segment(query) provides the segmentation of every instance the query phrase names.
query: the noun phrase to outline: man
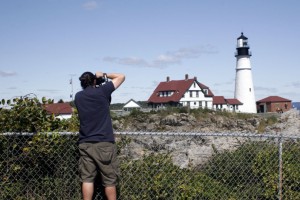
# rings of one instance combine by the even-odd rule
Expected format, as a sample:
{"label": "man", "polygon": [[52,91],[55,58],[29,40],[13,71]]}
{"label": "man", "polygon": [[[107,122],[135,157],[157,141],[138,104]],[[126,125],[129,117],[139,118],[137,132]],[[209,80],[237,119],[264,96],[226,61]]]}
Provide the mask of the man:
{"label": "man", "polygon": [[[82,192],[84,200],[92,200],[94,189],[94,183],[97,172],[99,169],[102,183],[105,188],[105,194],[108,200],[116,200],[116,185],[118,174],[118,162],[116,156],[116,148],[109,108],[111,95],[113,91],[117,89],[124,81],[126,77],[122,74],[116,73],[108,73],[96,72],[96,74],[89,72],[85,72],[79,78],[83,90],[75,94],[75,104],[77,108],[80,122],[79,139],[79,146],[80,156],[79,165],[80,177],[82,184]],[[96,87],[96,79],[105,78],[112,80],[106,82],[102,85]]]}

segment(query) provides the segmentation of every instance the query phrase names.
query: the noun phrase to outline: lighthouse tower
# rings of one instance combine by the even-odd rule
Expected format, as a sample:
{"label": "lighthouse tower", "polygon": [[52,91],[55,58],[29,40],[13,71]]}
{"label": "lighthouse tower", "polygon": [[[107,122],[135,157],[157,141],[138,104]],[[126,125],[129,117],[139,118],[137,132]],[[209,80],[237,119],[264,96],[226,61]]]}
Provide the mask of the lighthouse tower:
{"label": "lighthouse tower", "polygon": [[242,112],[249,113],[257,113],[253,83],[252,78],[251,64],[250,61],[251,53],[249,50],[248,42],[248,38],[243,35],[241,32],[241,36],[237,38],[237,46],[236,51],[237,49],[235,56],[237,60],[236,63],[236,69],[235,90],[235,98],[239,100],[239,101],[244,104],[239,106],[239,110]]}

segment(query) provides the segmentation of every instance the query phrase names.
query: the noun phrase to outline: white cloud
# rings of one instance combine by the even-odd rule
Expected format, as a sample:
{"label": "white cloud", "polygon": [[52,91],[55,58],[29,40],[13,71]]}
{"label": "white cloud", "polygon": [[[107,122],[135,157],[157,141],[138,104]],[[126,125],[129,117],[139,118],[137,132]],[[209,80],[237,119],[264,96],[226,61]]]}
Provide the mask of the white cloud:
{"label": "white cloud", "polygon": [[275,88],[270,88],[257,86],[253,88],[256,90],[254,91],[261,91],[267,93],[277,93],[277,89]]}
{"label": "white cloud", "polygon": [[43,92],[52,93],[56,93],[61,92],[61,90],[53,89],[37,89],[38,92]]}
{"label": "white cloud", "polygon": [[95,1],[89,1],[85,3],[81,6],[86,10],[93,10],[97,8],[98,7],[98,3]]}
{"label": "white cloud", "polygon": [[13,86],[11,87],[6,88],[10,90],[15,90],[19,88]]}
{"label": "white cloud", "polygon": [[291,86],[296,88],[300,88],[300,81],[295,81],[297,82],[292,82],[292,83],[286,86],[286,87],[290,87]]}
{"label": "white cloud", "polygon": [[134,57],[130,57],[120,58],[107,56],[103,58],[104,61],[109,62],[115,63],[123,65],[138,66],[146,66],[149,64],[146,61],[140,58]]}
{"label": "white cloud", "polygon": [[181,48],[177,50],[167,52],[158,56],[154,60],[150,61],[147,61],[142,58],[134,57],[127,57],[123,58],[113,57],[104,57],[103,60],[109,62],[115,63],[123,65],[134,66],[144,67],[157,68],[163,68],[176,64],[180,64],[183,60],[188,59],[195,59],[199,57],[204,54],[213,54],[217,53],[217,51],[214,47],[210,45],[205,45],[207,46],[202,46],[187,48]]}
{"label": "white cloud", "polygon": [[231,85],[235,83],[235,79],[231,79],[233,80],[230,80],[226,82],[219,83],[215,83],[214,86],[220,86],[227,85]]}
{"label": "white cloud", "polygon": [[15,76],[18,74],[16,72],[8,71],[1,71],[0,69],[0,76],[3,77]]}
{"label": "white cloud", "polygon": [[153,62],[154,64],[159,66],[164,65],[175,64],[179,64],[181,62],[180,57],[179,57],[172,55],[165,54],[158,56]]}

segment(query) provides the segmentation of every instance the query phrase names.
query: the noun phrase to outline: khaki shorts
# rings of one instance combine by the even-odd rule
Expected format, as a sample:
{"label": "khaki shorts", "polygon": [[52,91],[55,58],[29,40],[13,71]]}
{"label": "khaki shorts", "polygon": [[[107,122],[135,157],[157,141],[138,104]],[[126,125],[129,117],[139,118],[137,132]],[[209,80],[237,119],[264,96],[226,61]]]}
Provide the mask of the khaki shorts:
{"label": "khaki shorts", "polygon": [[119,168],[118,170],[119,164],[117,158],[117,149],[115,143],[105,142],[100,142],[96,143],[83,143],[79,144],[79,150],[80,154],[79,165],[80,176],[81,182],[94,182],[98,171],[99,171],[102,181],[103,186],[115,186],[119,175]]}

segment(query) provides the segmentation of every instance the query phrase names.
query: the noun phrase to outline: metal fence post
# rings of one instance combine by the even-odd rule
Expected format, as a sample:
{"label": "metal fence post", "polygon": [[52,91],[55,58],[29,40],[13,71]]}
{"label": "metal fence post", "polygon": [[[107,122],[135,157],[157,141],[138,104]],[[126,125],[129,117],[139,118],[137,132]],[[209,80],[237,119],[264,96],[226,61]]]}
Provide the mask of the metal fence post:
{"label": "metal fence post", "polygon": [[278,179],[279,177],[278,186],[278,199],[281,200],[282,200],[282,177],[283,179],[282,174],[283,176],[282,167],[283,167],[282,164],[282,135],[280,135],[279,140],[279,175]]}

